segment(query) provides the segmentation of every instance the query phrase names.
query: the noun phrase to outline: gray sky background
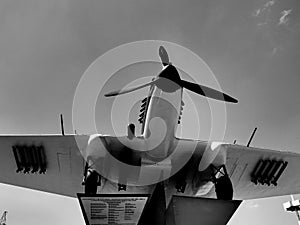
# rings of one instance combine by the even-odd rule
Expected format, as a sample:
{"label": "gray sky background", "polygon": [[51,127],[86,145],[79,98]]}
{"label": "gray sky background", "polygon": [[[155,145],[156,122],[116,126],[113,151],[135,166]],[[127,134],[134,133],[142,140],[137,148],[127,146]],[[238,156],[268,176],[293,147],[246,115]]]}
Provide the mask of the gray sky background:
{"label": "gray sky background", "polygon": [[[297,0],[268,1],[264,0],[244,1],[237,0],[185,1],[138,1],[130,0],[90,1],[68,0],[37,1],[1,0],[0,8],[0,134],[30,134],[60,133],[59,112],[65,115],[65,126],[67,133],[72,133],[72,103],[77,84],[87,67],[98,57],[110,49],[124,43],[147,39],[156,39],[174,42],[190,49],[204,59],[216,76],[223,90],[239,99],[239,105],[227,105],[227,114],[228,124],[224,141],[232,142],[235,138],[240,143],[246,143],[254,127],[259,127],[252,146],[299,152],[300,138],[300,100],[299,96],[300,70],[298,61],[300,54],[300,4]],[[82,225],[83,223],[77,200],[4,185],[0,185],[0,211],[9,210],[8,219],[9,224],[75,224]],[[264,200],[245,201],[229,225],[244,224],[297,224],[294,215],[283,212],[282,203],[289,200],[289,196]]]}

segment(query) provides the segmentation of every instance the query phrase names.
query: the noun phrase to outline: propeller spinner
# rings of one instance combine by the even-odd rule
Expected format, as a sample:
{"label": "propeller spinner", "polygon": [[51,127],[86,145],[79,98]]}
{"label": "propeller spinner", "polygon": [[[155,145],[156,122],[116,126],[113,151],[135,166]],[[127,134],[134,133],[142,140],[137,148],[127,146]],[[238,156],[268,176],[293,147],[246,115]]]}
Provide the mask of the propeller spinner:
{"label": "propeller spinner", "polygon": [[[238,100],[224,93],[211,88],[206,86],[193,83],[180,79],[178,72],[174,66],[170,63],[168,54],[166,50],[163,46],[159,46],[159,55],[163,66],[173,67],[169,69],[168,68],[164,69],[154,80],[145,84],[135,87],[124,90],[115,91],[105,94],[106,97],[115,96],[128,93],[154,84],[158,84],[162,83],[162,79],[168,79],[172,82],[169,84],[174,83],[174,82],[182,87],[201,95],[210,98],[227,102],[236,103],[238,102]],[[170,71],[172,71],[172,74],[170,74]]]}

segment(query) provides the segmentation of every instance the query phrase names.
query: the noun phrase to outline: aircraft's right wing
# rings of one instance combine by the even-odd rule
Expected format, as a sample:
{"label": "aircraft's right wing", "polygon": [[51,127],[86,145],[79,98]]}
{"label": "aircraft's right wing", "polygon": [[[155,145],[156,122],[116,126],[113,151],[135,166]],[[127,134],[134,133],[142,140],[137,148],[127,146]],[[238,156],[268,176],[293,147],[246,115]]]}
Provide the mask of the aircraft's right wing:
{"label": "aircraft's right wing", "polygon": [[89,136],[85,135],[68,135],[64,136],[60,135],[27,135],[25,136],[0,136],[0,182],[6,184],[18,186],[67,196],[76,197],[76,193],[83,191],[82,181],[85,161],[80,152],[85,149],[88,142]]}
{"label": "aircraft's right wing", "polygon": [[[29,135],[17,136],[12,135],[8,136],[0,136],[0,183],[8,184],[62,195],[66,196],[75,197],[77,193],[85,191],[82,183],[84,175],[85,165],[85,159],[87,153],[99,155],[105,149],[100,149],[105,146],[99,144],[100,148],[92,149],[88,149],[92,152],[86,152],[89,141],[92,136],[86,135]],[[106,143],[112,149],[121,152],[124,146],[120,140],[124,142],[128,141],[128,137],[115,137],[104,135],[95,135],[100,143]],[[137,141],[131,141],[138,144]]]}

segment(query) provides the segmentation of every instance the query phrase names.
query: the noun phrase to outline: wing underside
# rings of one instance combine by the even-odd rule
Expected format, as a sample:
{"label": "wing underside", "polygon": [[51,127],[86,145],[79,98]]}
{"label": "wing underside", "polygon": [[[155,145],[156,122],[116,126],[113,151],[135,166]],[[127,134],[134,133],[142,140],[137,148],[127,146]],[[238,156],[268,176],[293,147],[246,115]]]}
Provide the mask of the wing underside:
{"label": "wing underside", "polygon": [[77,192],[82,192],[83,188],[81,184],[83,176],[85,162],[80,152],[80,148],[85,149],[89,136],[80,135],[72,136],[74,135],[63,136],[57,135],[33,136],[27,135],[29,136],[0,136],[0,182],[4,183],[37,190],[73,197],[75,197]]}
{"label": "wing underside", "polygon": [[300,154],[284,151],[279,151],[255,148],[238,145],[215,142],[207,142],[184,139],[179,139],[181,147],[185,151],[194,151],[193,157],[197,160],[190,160],[189,163],[187,177],[188,182],[185,194],[214,198],[216,197],[214,185],[211,181],[210,173],[208,168],[211,164],[217,167],[223,164],[226,168],[228,174],[230,178],[234,189],[233,198],[243,200],[295,194],[300,194],[300,175],[298,172],[300,169]]}
{"label": "wing underside", "polygon": [[300,155],[295,153],[290,152],[269,150],[265,149],[253,148],[237,145],[225,145],[225,147],[227,154],[226,166],[230,177],[234,187],[234,195],[236,199],[247,199],[260,198],[300,193],[300,175],[298,172],[300,169]]}
{"label": "wing underside", "polygon": [[[184,139],[177,139],[180,152],[177,157],[180,161],[187,157],[193,156],[180,173],[187,177],[188,182],[186,192],[182,195],[196,195],[200,193],[204,197],[215,197],[213,185],[203,185],[200,180],[198,184],[195,178],[201,174],[198,170],[200,164],[206,161],[211,164],[218,165],[224,163],[234,188],[234,199],[251,199],[300,193],[300,175],[298,172],[300,169],[300,155],[295,153],[254,148],[249,148],[244,146],[228,144],[217,144],[218,148],[213,148],[214,143]],[[57,135],[29,136],[0,136],[0,182],[18,186],[72,197],[76,197],[76,193],[83,191],[82,181],[85,162],[81,154],[86,149],[90,136],[82,135],[75,135],[63,136]],[[44,160],[39,159],[39,164],[34,166],[34,164],[27,166],[18,165],[18,154],[21,161],[26,162],[26,157],[22,156],[22,151],[18,150],[16,155],[16,145],[17,149],[27,148],[34,149],[31,157],[39,157],[40,152],[35,149],[42,149]],[[105,140],[113,148],[122,149],[114,138],[106,136]],[[189,151],[193,151],[192,155]]]}

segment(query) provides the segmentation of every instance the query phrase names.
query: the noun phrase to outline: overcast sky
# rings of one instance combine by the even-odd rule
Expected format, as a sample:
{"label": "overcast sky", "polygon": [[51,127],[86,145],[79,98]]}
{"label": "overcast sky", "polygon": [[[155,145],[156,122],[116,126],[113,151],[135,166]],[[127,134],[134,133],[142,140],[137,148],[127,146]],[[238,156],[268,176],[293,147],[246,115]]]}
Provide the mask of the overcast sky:
{"label": "overcast sky", "polygon": [[[223,90],[239,99],[239,105],[227,105],[227,128],[224,141],[231,142],[236,139],[239,144],[246,144],[253,128],[257,126],[258,130],[252,145],[258,147],[299,152],[300,138],[300,100],[299,96],[300,74],[300,65],[298,61],[300,57],[300,3],[296,0],[268,1],[264,0],[244,1],[237,0],[183,1],[168,0],[164,1],[128,0],[93,1],[65,0],[26,0],[1,0],[0,8],[0,134],[30,134],[60,133],[59,113],[64,113],[66,133],[72,133],[72,103],[76,87],[83,73],[94,60],[107,51],[119,45],[138,40],[155,39],[173,42],[190,49],[197,54],[209,65]],[[83,224],[77,200],[8,186],[0,184],[0,211],[9,210],[8,224],[20,225],[45,224]],[[269,224],[276,225],[297,223],[294,215],[283,212],[282,203],[289,200],[289,196],[265,200],[256,200],[244,202],[229,225],[246,224]]]}

